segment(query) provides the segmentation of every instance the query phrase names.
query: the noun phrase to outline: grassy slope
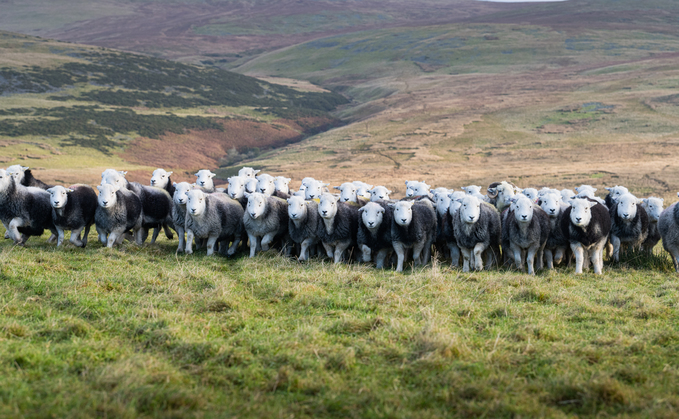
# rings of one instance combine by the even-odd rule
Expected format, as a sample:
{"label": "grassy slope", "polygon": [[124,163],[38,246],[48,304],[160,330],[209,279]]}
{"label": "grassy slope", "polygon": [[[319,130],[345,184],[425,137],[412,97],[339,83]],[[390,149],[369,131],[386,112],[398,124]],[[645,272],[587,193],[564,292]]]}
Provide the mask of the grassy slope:
{"label": "grassy slope", "polygon": [[159,245],[108,250],[93,241],[85,251],[72,247],[56,250],[43,239],[31,239],[27,248],[13,248],[7,240],[0,244],[0,415],[89,417],[93,416],[216,417],[480,417],[548,416],[553,417],[610,415],[673,417],[679,407],[677,357],[679,334],[677,328],[679,285],[664,255],[654,270],[625,265],[607,269],[604,276],[574,276],[569,268],[532,277],[512,272],[462,274],[441,265],[399,274],[357,266],[334,266],[316,261],[303,265],[269,253],[251,259],[174,255],[176,242],[161,241]]}

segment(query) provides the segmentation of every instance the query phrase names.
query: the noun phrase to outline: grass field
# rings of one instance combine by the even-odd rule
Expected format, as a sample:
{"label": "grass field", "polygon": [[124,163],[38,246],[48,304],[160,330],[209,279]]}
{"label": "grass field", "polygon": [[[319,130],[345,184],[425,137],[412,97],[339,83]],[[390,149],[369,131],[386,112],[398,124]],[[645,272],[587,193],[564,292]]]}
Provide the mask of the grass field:
{"label": "grass field", "polygon": [[359,265],[338,265],[320,261],[301,264],[270,252],[251,259],[175,255],[176,241],[138,247],[126,244],[120,249],[103,249],[92,234],[87,250],[69,246],[56,250],[45,238],[31,238],[25,248],[13,247],[7,239],[0,244],[0,411],[1,417],[276,417],[387,417],[394,418],[421,417],[676,417],[679,406],[679,332],[677,328],[679,284],[666,255],[605,267],[604,276],[574,275],[571,267],[529,276],[507,270],[464,274],[439,263],[400,274]]}

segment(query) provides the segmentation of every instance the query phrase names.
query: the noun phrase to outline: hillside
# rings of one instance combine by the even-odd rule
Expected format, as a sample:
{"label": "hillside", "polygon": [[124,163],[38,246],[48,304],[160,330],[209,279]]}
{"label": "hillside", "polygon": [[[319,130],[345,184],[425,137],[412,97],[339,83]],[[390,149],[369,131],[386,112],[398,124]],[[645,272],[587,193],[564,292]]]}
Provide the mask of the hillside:
{"label": "hillside", "polygon": [[98,48],[81,46],[0,31],[0,134],[4,148],[2,163],[8,165],[18,163],[49,170],[42,176],[51,181],[86,181],[89,172],[112,166],[145,171],[160,166],[187,172],[206,167],[212,168],[247,157],[252,157],[267,149],[298,141],[307,136],[340,123],[327,113],[347,101],[343,96],[325,91],[315,92],[298,90],[219,69],[198,67],[160,59]]}

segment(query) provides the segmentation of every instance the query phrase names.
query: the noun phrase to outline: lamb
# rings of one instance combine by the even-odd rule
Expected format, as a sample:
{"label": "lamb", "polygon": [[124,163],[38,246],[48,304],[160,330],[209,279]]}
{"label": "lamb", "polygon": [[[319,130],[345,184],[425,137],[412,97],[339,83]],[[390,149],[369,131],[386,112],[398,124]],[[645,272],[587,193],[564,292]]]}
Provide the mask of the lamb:
{"label": "lamb", "polygon": [[646,251],[648,254],[652,254],[653,249],[661,238],[658,228],[658,221],[660,216],[663,211],[663,198],[649,197],[642,200],[642,206],[645,210],[648,216],[649,224],[647,239],[642,244],[642,249]]}
{"label": "lamb", "polygon": [[[234,254],[239,244],[243,227],[242,221],[244,212],[240,204],[223,193],[207,194],[201,190],[195,189],[187,193],[185,230],[187,235],[185,253],[192,254],[192,245],[194,237],[200,239],[207,239],[207,256],[213,255],[215,243],[219,243],[219,253],[230,256]],[[228,242],[232,243],[229,248]]]}
{"label": "lamb", "polygon": [[227,179],[228,183],[227,193],[231,199],[237,200],[241,205],[244,210],[247,205],[247,198],[245,195],[245,186],[246,178],[239,176],[234,176]]}
{"label": "lamb", "polygon": [[168,172],[163,169],[159,168],[153,171],[152,177],[150,182],[151,186],[166,190],[171,197],[174,195],[175,189],[174,184],[171,179],[172,172]]}
{"label": "lamb", "polygon": [[29,167],[25,167],[20,165],[12,165],[7,168],[7,173],[14,177],[16,183],[24,186],[31,187],[35,187],[46,190],[52,186],[46,184],[40,180],[33,177],[32,172]]}
{"label": "lamb", "polygon": [[124,188],[116,189],[115,185],[109,184],[96,186],[99,191],[98,201],[98,205],[95,211],[95,225],[101,242],[111,249],[114,244],[121,244],[124,237],[125,232],[132,229],[135,240],[138,246],[142,244],[142,226],[143,220],[141,199],[134,193]]}
{"label": "lamb", "polygon": [[359,197],[357,193],[357,187],[354,183],[346,182],[333,188],[340,191],[340,195],[339,202],[352,202],[357,203],[361,206],[365,205],[367,202],[363,197]]}
{"label": "lamb", "polygon": [[619,196],[610,209],[611,226],[610,235],[610,240],[613,247],[613,257],[615,262],[619,262],[620,249],[622,245],[626,245],[634,249],[639,249],[648,236],[648,216],[645,210],[641,205],[641,200],[637,199],[634,195],[627,193]]}
{"label": "lamb", "polygon": [[288,233],[292,242],[301,245],[300,249],[299,260],[304,261],[309,259],[311,249],[319,243],[319,239],[317,234],[318,226],[320,223],[320,216],[318,212],[318,204],[314,201],[305,201],[303,197],[296,196],[292,196],[286,200],[288,205],[287,209],[289,218],[288,225]]}
{"label": "lamb", "polygon": [[348,203],[338,202],[337,198],[331,194],[327,193],[322,193],[318,206],[318,211],[322,221],[318,223],[317,234],[326,251],[327,256],[337,263],[341,261],[345,251],[355,244],[357,239],[358,223],[358,206]]}
{"label": "lamb", "polygon": [[453,220],[455,238],[463,256],[463,272],[469,272],[470,264],[477,270],[483,270],[485,258],[487,270],[491,268],[493,263],[498,263],[500,256],[500,248],[501,228],[500,215],[494,207],[479,200],[473,195],[467,195],[459,201],[461,205],[456,216]]}
{"label": "lamb", "polygon": [[291,180],[291,178],[287,178],[283,176],[275,176],[274,179],[275,190],[278,192],[284,193],[285,194],[290,195],[289,183]]}
{"label": "lamb", "polygon": [[[50,195],[50,203],[52,207],[52,219],[58,234],[57,247],[62,246],[65,234],[64,230],[71,230],[70,242],[76,246],[84,248],[87,244],[90,228],[94,224],[95,214],[97,207],[97,196],[93,189],[87,185],[73,185],[67,189],[62,186],[55,186],[46,190]],[[80,234],[85,230],[81,241]]]}
{"label": "lamb", "polygon": [[393,212],[392,208],[382,202],[369,202],[358,210],[361,219],[359,223],[357,238],[357,244],[363,255],[362,259],[367,262],[371,260],[371,255],[375,254],[376,269],[383,269],[387,257],[393,250],[391,231],[391,227],[393,216]]}
{"label": "lamb", "polygon": [[245,195],[248,197],[248,203],[243,215],[243,223],[248,235],[250,246],[250,258],[254,257],[260,246],[262,250],[267,251],[275,239],[284,237],[288,231],[287,201],[271,196],[266,196],[260,193],[253,193]]}
{"label": "lamb", "polygon": [[370,202],[374,202],[382,200],[389,200],[389,196],[392,192],[385,187],[383,186],[377,186],[370,190],[371,195]]}
{"label": "lamb", "polygon": [[548,215],[539,207],[534,205],[530,199],[522,194],[514,197],[502,231],[503,244],[509,243],[508,249],[513,254],[515,266],[519,269],[523,270],[524,259],[528,267],[528,274],[535,275],[534,263],[537,257],[537,269],[541,269],[543,265],[543,252],[549,235],[550,225]]}
{"label": "lamb", "polygon": [[431,246],[436,234],[436,215],[432,206],[426,202],[412,201],[397,201],[399,202],[389,204],[394,210],[391,229],[392,239],[392,244],[398,258],[397,267],[397,272],[402,272],[407,249],[413,248],[413,260],[416,265],[425,264],[429,261]]}
{"label": "lamb", "polygon": [[184,252],[186,245],[185,239],[186,209],[187,200],[188,198],[186,194],[194,188],[187,182],[181,182],[179,183],[174,183],[175,191],[173,197],[173,204],[171,213],[172,217],[172,221],[176,232],[177,232],[179,241],[177,252]]}
{"label": "lamb", "polygon": [[39,236],[48,228],[56,238],[58,233],[52,220],[52,212],[50,204],[50,194],[42,189],[34,187],[26,187],[16,182],[13,176],[7,174],[6,170],[0,169],[0,219],[6,227],[9,238],[13,239],[16,244],[23,245],[30,236]]}
{"label": "lamb", "polygon": [[603,250],[611,229],[611,219],[607,208],[603,205],[587,199],[575,198],[570,201],[570,207],[565,210],[561,220],[561,227],[563,235],[568,239],[576,261],[575,274],[582,274],[584,265],[585,269],[591,259],[595,274],[601,274],[603,267]]}
{"label": "lamb", "polygon": [[211,170],[203,169],[194,174],[197,178],[196,184],[202,188],[206,192],[215,192],[215,187],[213,179],[217,174],[211,172]]}
{"label": "lamb", "polygon": [[549,237],[545,246],[544,253],[548,269],[553,269],[555,264],[559,265],[566,255],[569,244],[567,237],[565,237],[561,229],[561,219],[565,211],[569,206],[562,201],[562,194],[558,193],[548,193],[544,195],[538,200],[538,204],[549,217],[550,229]]}
{"label": "lamb", "polygon": [[604,200],[605,204],[609,209],[613,207],[614,203],[623,195],[629,193],[629,191],[626,187],[617,185],[610,188],[606,187],[605,189],[609,191],[609,193]]}
{"label": "lamb", "polygon": [[261,170],[256,170],[251,167],[244,167],[239,170],[238,175],[239,177],[248,178],[255,178],[255,177],[260,171]]}

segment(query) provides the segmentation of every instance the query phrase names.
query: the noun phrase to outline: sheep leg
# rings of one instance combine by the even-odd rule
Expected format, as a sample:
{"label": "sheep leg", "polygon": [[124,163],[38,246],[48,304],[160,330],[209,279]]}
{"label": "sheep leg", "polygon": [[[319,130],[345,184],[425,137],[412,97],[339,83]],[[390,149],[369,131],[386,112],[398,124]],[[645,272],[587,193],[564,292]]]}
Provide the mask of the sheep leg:
{"label": "sheep leg", "polygon": [[584,250],[581,243],[571,243],[570,246],[573,253],[575,257],[575,274],[583,274]]}
{"label": "sheep leg", "polygon": [[590,261],[590,257],[591,247],[588,249],[583,247],[583,269],[585,270],[589,270]]}
{"label": "sheep leg", "polygon": [[301,261],[305,261],[309,259],[310,255],[309,247],[312,246],[314,240],[311,238],[306,238],[308,239],[303,240],[301,244],[300,255],[298,259]]}
{"label": "sheep leg", "polygon": [[185,238],[185,232],[183,227],[176,227],[176,231],[178,236],[179,244],[178,243],[177,253],[182,252],[183,252],[186,245]]}
{"label": "sheep leg", "polygon": [[670,249],[668,249],[672,257],[672,261],[674,265],[675,269],[675,272],[679,273],[679,248],[677,247],[673,247]]}
{"label": "sheep leg", "polygon": [[264,235],[261,240],[261,247],[263,251],[265,251],[269,250],[270,246],[270,245],[273,241],[275,237],[275,232],[271,232]]}
{"label": "sheep leg", "polygon": [[510,249],[514,256],[514,262],[517,269],[523,272],[524,270],[522,253],[523,253],[522,249],[520,247],[513,243],[510,244]]}
{"label": "sheep leg", "polygon": [[3,221],[2,222],[2,223],[6,231],[5,232],[4,237],[5,239],[9,239],[10,238],[9,227],[7,223]]}
{"label": "sheep leg", "polygon": [[[235,254],[237,250],[240,243],[239,237],[238,235],[234,235],[232,244],[231,245],[226,253],[227,256],[231,256]],[[228,243],[228,240],[223,242],[222,242],[225,247]]]}
{"label": "sheep leg", "polygon": [[460,250],[456,243],[452,242],[448,242],[447,245],[449,249],[450,253],[451,261],[451,266],[454,267],[458,267],[459,265],[460,254]]}
{"label": "sheep leg", "polygon": [[481,271],[482,271],[484,267],[484,263],[483,254],[486,249],[486,247],[485,243],[481,242],[476,244],[473,251],[474,253],[475,269]]}
{"label": "sheep leg", "polygon": [[595,274],[602,274],[603,266],[603,253],[606,241],[602,239],[599,243],[595,244],[594,249],[594,253],[596,258],[596,262],[594,259],[592,261],[594,265],[594,270]]}
{"label": "sheep leg", "polygon": [[555,251],[553,261],[554,261],[554,265],[557,265],[561,263],[564,257],[565,251],[566,250],[562,247],[557,247]]}
{"label": "sheep leg", "polygon": [[65,233],[63,229],[58,227],[57,228],[58,234],[57,247],[59,247],[63,244],[64,236],[65,238]]}
{"label": "sheep leg", "polygon": [[544,267],[544,250],[546,246],[546,241],[541,245],[539,247],[537,253],[537,269],[541,271]]}
{"label": "sheep leg", "polygon": [[[413,260],[415,266],[420,266],[426,264],[426,242],[416,242],[413,247]],[[425,255],[422,255],[424,251]]]}
{"label": "sheep leg", "polygon": [[615,236],[616,235],[611,235],[610,237],[610,241],[613,247],[613,256],[615,263],[619,262],[620,251],[621,243],[619,237]]}
{"label": "sheep leg", "polygon": [[214,252],[214,247],[217,240],[218,236],[209,236],[207,240],[207,256],[212,256]]}
{"label": "sheep leg", "polygon": [[[80,235],[82,231],[85,227],[81,227],[81,228],[73,230],[71,232],[70,242],[76,246],[80,247],[84,247],[83,243],[80,239]],[[60,242],[63,242],[63,230],[59,230],[59,238]]]}
{"label": "sheep leg", "polygon": [[547,267],[547,269],[552,270],[554,269],[554,257],[553,253],[551,249],[545,249],[544,252],[544,257],[546,261]]}
{"label": "sheep leg", "polygon": [[28,223],[23,219],[18,217],[11,220],[9,224],[9,227],[8,231],[10,232],[10,237],[14,240],[15,244],[23,244],[24,240],[23,241],[22,234],[17,229],[26,225]]}
{"label": "sheep leg", "polygon": [[471,261],[472,255],[471,249],[465,247],[461,247],[459,248],[463,258],[463,266],[462,268],[463,272],[469,272],[470,268]]}
{"label": "sheep leg", "polygon": [[96,229],[98,234],[99,240],[103,245],[106,245],[107,243],[107,235],[105,231],[98,226],[95,226]]}
{"label": "sheep leg", "polygon": [[397,267],[396,271],[398,272],[402,272],[405,258],[405,249],[402,243],[398,242],[393,242],[393,247],[395,252],[396,252],[398,260],[397,263]]}
{"label": "sheep leg", "polygon": [[539,245],[536,245],[529,247],[527,251],[526,258],[528,273],[530,275],[535,275],[535,259],[539,252]]}
{"label": "sheep leg", "polygon": [[167,223],[165,223],[162,225],[166,238],[170,240],[172,240],[173,239],[173,235],[171,230]]}
{"label": "sheep leg", "polygon": [[334,249],[332,245],[328,243],[323,242],[323,246],[326,252],[327,257],[331,259],[334,257]]}
{"label": "sheep leg", "polygon": [[192,247],[194,239],[194,233],[191,229],[187,229],[186,232],[185,253],[188,254],[192,254],[193,252]]}
{"label": "sheep leg", "polygon": [[82,242],[82,246],[83,248],[86,247],[88,241],[88,237],[90,232],[91,227],[91,223],[90,225],[86,225],[83,233],[83,237],[81,241]]}
{"label": "sheep leg", "polygon": [[153,232],[150,244],[154,244],[160,232],[160,226],[157,226],[153,228]]}
{"label": "sheep leg", "polygon": [[120,242],[122,242],[123,235],[125,232],[124,228],[118,228],[120,229],[116,229],[112,230],[108,236],[107,241],[107,245],[108,249],[113,248],[114,244],[120,244]]}
{"label": "sheep leg", "polygon": [[[258,245],[258,237],[249,233],[248,232],[248,236],[250,244],[250,258],[256,257],[255,256]],[[187,239],[188,241],[188,236]]]}
{"label": "sheep leg", "polygon": [[383,269],[384,267],[385,260],[389,252],[389,249],[384,248],[386,249],[380,249],[377,253],[376,258],[375,256],[376,264],[376,268],[379,269]]}
{"label": "sheep leg", "polygon": [[334,256],[334,263],[338,263],[342,261],[342,257],[346,249],[351,245],[351,241],[349,239],[348,241],[338,242],[335,247]]}
{"label": "sheep leg", "polygon": [[370,247],[364,244],[365,245],[361,245],[362,257],[362,261],[367,263],[371,261],[371,254],[372,252]]}

